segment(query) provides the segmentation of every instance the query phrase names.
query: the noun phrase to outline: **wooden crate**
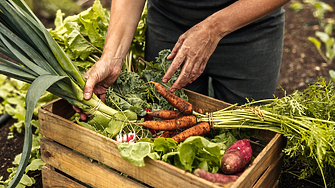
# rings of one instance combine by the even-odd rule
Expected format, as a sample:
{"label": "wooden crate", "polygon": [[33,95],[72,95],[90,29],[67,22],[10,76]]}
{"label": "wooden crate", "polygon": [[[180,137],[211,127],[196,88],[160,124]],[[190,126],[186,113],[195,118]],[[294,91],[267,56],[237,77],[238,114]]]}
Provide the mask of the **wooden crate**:
{"label": "wooden crate", "polygon": [[[116,141],[81,126],[67,119],[72,116],[74,112],[71,105],[64,100],[59,99],[43,106],[39,111],[39,126],[41,134],[44,136],[41,140],[41,158],[47,165],[43,167],[42,172],[43,183],[44,187],[94,187],[98,188],[125,187],[152,187],[173,188],[180,187],[191,188],[211,187],[209,188],[227,187],[232,188],[263,187],[276,187],[281,168],[283,155],[281,151],[285,144],[285,138],[281,135],[266,131],[260,131],[256,138],[268,142],[266,147],[251,141],[255,158],[252,163],[235,182],[227,184],[217,184],[209,182],[183,170],[159,160],[145,159],[145,167],[137,167],[122,158],[118,151]],[[197,93],[185,90],[190,102],[196,107],[200,107],[209,111],[213,111],[229,106],[225,102],[201,95]]]}

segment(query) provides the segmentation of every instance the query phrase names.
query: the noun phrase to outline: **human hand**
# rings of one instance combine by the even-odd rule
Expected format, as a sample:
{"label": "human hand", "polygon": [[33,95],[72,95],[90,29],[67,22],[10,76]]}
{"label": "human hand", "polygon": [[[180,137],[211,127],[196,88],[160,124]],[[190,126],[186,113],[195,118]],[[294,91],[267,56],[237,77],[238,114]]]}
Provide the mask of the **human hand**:
{"label": "human hand", "polygon": [[123,62],[122,58],[111,58],[111,60],[110,61],[106,61],[101,59],[97,62],[84,74],[84,78],[86,79],[86,83],[84,91],[84,100],[89,100],[92,96],[93,91],[102,101],[103,102],[105,102],[105,93],[108,88],[114,84],[120,73],[122,68]]}
{"label": "human hand", "polygon": [[191,83],[199,77],[203,72],[206,66],[207,62],[209,58],[213,53],[217,45],[221,38],[210,26],[210,21],[205,20],[194,26],[182,35],[180,36],[178,40],[167,59],[169,60],[174,59],[171,65],[165,74],[162,81],[165,83],[169,80],[181,65],[184,62],[181,72],[177,79],[171,87],[170,89],[172,92],[185,86],[186,84]]}
{"label": "human hand", "polygon": [[[120,73],[122,68],[123,62],[122,58],[113,58],[112,57],[110,61],[105,61],[101,59],[97,62],[84,74],[84,78],[86,79],[86,83],[84,91],[84,98],[85,100],[89,100],[92,96],[93,92],[100,98],[102,102],[105,102],[105,93],[108,88],[114,84]],[[87,119],[87,115],[80,110],[81,109],[73,105],[73,108],[76,112],[80,114],[80,119],[85,121]]]}

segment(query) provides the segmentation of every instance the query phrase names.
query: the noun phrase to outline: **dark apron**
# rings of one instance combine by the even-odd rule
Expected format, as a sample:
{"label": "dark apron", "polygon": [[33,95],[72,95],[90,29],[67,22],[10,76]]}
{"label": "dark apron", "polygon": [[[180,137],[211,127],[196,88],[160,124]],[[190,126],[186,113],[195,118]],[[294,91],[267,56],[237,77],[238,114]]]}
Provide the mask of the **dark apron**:
{"label": "dark apron", "polygon": [[[215,98],[234,104],[236,103],[243,104],[246,102],[246,98],[258,100],[268,98],[272,98],[277,86],[283,50],[284,16],[284,10],[281,8],[271,14],[248,25],[224,37],[219,43],[214,53],[210,58],[202,75],[195,81],[184,88],[186,88],[208,96],[208,81],[211,77]],[[200,0],[196,1],[178,0],[148,0],[146,47],[145,59],[149,61],[154,61],[160,51],[164,49],[172,49],[177,41],[180,35],[193,26],[219,10],[235,2],[230,0],[220,1]]]}

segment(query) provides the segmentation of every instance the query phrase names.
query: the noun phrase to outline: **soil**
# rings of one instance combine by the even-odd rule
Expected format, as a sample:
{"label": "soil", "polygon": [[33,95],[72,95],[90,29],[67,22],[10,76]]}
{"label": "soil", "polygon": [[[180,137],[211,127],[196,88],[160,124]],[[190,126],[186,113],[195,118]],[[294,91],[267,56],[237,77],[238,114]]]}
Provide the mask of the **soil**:
{"label": "soil", "polygon": [[[316,20],[309,9],[304,9],[297,13],[290,9],[285,4],[286,16],[286,26],[284,44],[284,50],[280,76],[277,89],[275,94],[278,98],[284,96],[284,92],[282,88],[286,91],[286,94],[290,94],[295,90],[301,91],[308,87],[308,85],[316,81],[318,77],[323,77],[329,80],[329,70],[335,70],[335,63],[327,64],[321,57],[312,43],[307,40],[307,36],[315,36],[315,31],[321,29],[316,25],[305,25]],[[12,167],[12,162],[16,154],[22,153],[22,149],[24,134],[14,133],[14,139],[7,139],[9,128],[16,120],[11,119],[4,125],[0,125],[0,176],[4,176],[3,180],[7,180],[8,176],[7,168]],[[322,179],[318,176],[314,176],[306,180],[298,180],[298,178],[290,172],[299,171],[301,166],[297,165],[294,168],[290,169],[297,161],[291,159],[285,161],[282,167],[282,172],[280,176],[280,180],[279,187],[286,188],[295,188],[302,187],[307,188],[318,187],[316,184],[323,186]],[[32,174],[38,182],[31,187],[38,188],[42,187],[40,171]],[[334,7],[335,7],[335,2],[332,0],[324,0],[322,1]],[[325,15],[329,18],[335,18],[335,12],[332,12]],[[50,25],[54,21],[41,18],[41,20]],[[107,8],[109,5],[105,5]]]}

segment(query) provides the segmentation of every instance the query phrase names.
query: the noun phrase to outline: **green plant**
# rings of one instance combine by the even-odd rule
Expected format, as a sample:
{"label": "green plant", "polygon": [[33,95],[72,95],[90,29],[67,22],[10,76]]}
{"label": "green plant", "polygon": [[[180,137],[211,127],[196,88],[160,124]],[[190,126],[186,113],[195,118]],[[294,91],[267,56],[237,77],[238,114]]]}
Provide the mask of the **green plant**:
{"label": "green plant", "polygon": [[326,63],[331,64],[335,56],[335,38],[333,37],[333,33],[334,25],[335,21],[334,18],[325,18],[325,13],[328,11],[333,11],[333,8],[328,4],[318,0],[303,0],[304,4],[300,3],[300,1],[294,1],[290,6],[290,8],[294,10],[295,12],[299,12],[301,9],[308,8],[312,10],[313,12],[313,16],[318,19],[319,25],[323,30],[324,31],[316,31],[315,34],[316,37],[308,37],[308,40],[314,44],[317,50],[321,56],[324,60]]}
{"label": "green plant", "polygon": [[296,12],[298,12],[303,9],[311,9],[313,12],[313,16],[317,18],[318,20],[322,22],[324,18],[325,13],[328,11],[333,11],[333,9],[330,5],[319,0],[303,0],[303,4],[299,1],[294,1],[288,6]]}
{"label": "green plant", "polygon": [[[329,64],[331,64],[335,56],[335,38],[331,36],[334,25],[334,19],[332,19],[332,21],[327,24],[325,28],[324,32],[318,31],[316,31],[315,35],[321,40],[321,43],[318,39],[314,37],[308,37],[308,40],[312,42],[315,46],[321,56],[324,60],[326,62]],[[324,50],[326,52],[323,52],[322,47],[322,41],[323,43],[325,47]]]}

